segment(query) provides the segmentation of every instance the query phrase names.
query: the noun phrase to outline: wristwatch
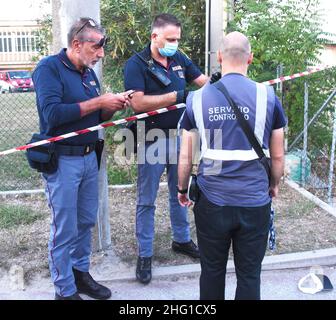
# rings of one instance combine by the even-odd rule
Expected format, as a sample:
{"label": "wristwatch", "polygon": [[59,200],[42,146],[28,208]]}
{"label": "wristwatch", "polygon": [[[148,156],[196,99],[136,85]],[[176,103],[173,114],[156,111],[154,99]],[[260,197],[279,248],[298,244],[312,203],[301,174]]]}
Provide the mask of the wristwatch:
{"label": "wristwatch", "polygon": [[176,188],[178,192],[178,193],[182,194],[186,194],[188,192],[188,188],[184,189],[179,189],[179,188],[177,185]]}

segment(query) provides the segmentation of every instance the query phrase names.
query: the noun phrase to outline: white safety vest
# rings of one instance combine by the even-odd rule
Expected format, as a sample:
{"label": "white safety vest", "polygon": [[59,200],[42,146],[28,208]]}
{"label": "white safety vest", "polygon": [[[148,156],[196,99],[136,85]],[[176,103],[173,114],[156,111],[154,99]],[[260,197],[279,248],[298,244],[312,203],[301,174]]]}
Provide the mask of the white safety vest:
{"label": "white safety vest", "polygon": [[[202,96],[203,88],[200,89],[194,92],[192,106],[197,128],[198,128],[202,144],[201,145],[201,153],[200,158],[203,159],[203,158],[213,160],[230,161],[234,160],[241,161],[248,161],[258,159],[258,155],[253,148],[246,150],[234,150],[212,149],[209,147],[206,137],[206,131],[204,126],[202,102]],[[262,143],[264,135],[267,112],[267,89],[265,85],[256,82],[256,105],[255,126],[254,133],[259,143]],[[263,149],[266,156],[270,157],[269,149]],[[239,125],[238,121],[236,125]]]}

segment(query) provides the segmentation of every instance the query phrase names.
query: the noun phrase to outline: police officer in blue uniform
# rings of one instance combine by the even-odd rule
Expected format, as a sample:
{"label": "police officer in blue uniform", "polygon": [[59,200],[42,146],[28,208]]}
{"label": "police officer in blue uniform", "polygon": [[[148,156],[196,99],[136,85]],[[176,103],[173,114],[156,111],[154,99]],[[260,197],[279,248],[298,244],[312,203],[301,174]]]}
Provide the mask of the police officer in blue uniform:
{"label": "police officer in blue uniform", "polygon": [[261,264],[265,253],[270,223],[270,207],[271,197],[277,197],[280,179],[283,174],[284,160],[284,152],[283,141],[286,118],[281,105],[272,88],[255,82],[246,77],[248,66],[252,61],[253,57],[248,39],[238,31],[225,36],[221,49],[218,54],[218,60],[222,67],[222,77],[219,81],[223,83],[261,144],[265,154],[271,159],[271,175],[270,188],[266,171],[237,121],[235,114],[223,93],[210,84],[196,91],[188,97],[186,111],[181,122],[183,134],[178,170],[179,202],[187,207],[191,203],[186,194],[191,167],[190,155],[192,151],[190,141],[195,141],[195,133],[190,130],[197,128],[201,138],[201,160],[197,177],[199,193],[195,203],[194,210],[201,264],[200,289],[200,299],[225,299],[225,281],[226,267],[230,246],[232,241],[235,269],[237,278],[236,299],[260,299],[260,282]]}
{"label": "police officer in blue uniform", "polygon": [[[160,129],[163,134],[155,142],[162,147],[163,152],[162,161],[153,164],[146,156],[154,142],[146,141],[145,146],[138,148],[138,171],[136,221],[136,233],[139,252],[136,271],[136,277],[138,281],[145,284],[151,281],[151,260],[153,253],[155,201],[161,176],[166,167],[167,171],[169,192],[169,205],[173,236],[172,249],[179,253],[185,254],[195,258],[199,257],[198,248],[191,239],[186,208],[180,206],[177,199],[177,155],[179,148],[179,140],[176,136],[177,125],[183,111],[178,110],[160,115],[149,117],[145,122],[145,132],[154,129]],[[193,63],[190,59],[177,50],[181,34],[181,24],[175,17],[169,14],[161,14],[156,16],[152,24],[151,37],[151,43],[141,52],[133,55],[126,63],[124,70],[124,84],[126,90],[135,90],[132,100],[132,107],[135,113],[142,113],[185,102],[187,94],[186,83],[193,83],[201,87],[208,79]]]}
{"label": "police officer in blue uniform", "polygon": [[[111,295],[111,291],[94,280],[89,273],[91,246],[91,230],[96,222],[98,206],[98,169],[97,156],[95,151],[98,137],[97,131],[59,141],[56,145],[56,150],[58,157],[58,167],[56,172],[43,174],[46,186],[46,193],[51,214],[49,249],[49,265],[52,279],[56,291],[55,300],[82,300],[78,293],[83,293],[97,299],[108,299]],[[106,42],[105,31],[91,18],[82,18],[73,24],[68,34],[68,48],[61,50],[59,54],[47,57],[40,61],[33,74],[41,133],[47,136],[56,136],[94,126],[111,118],[115,111],[124,109],[130,104],[126,94],[116,94],[108,93],[100,96],[100,86],[97,78],[92,68],[104,55],[104,46]]]}

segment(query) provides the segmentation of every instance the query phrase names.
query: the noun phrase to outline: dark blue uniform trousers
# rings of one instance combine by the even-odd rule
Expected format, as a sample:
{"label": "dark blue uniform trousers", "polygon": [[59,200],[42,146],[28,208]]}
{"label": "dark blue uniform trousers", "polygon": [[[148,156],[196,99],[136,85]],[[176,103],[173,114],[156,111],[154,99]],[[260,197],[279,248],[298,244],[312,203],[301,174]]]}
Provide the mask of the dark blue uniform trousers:
{"label": "dark blue uniform trousers", "polygon": [[212,203],[200,191],[200,196],[194,207],[194,211],[198,242],[201,259],[200,294],[200,300],[218,300],[225,299],[225,281],[227,261],[231,242],[233,250],[235,268],[237,280],[237,285],[235,297],[236,300],[256,300],[260,299],[260,282],[261,264],[265,254],[270,223],[270,213],[271,203],[261,207],[244,207],[218,206]]}
{"label": "dark blue uniform trousers", "polygon": [[46,184],[46,194],[52,214],[50,227],[49,252],[49,266],[53,283],[55,287],[55,291],[61,296],[69,296],[74,294],[77,290],[73,273],[72,268],[85,272],[89,271],[91,248],[91,230],[95,225],[97,217],[98,205],[98,174],[97,159],[95,151],[85,156],[68,156],[60,155],[58,161],[58,170],[52,174],[43,174]]}

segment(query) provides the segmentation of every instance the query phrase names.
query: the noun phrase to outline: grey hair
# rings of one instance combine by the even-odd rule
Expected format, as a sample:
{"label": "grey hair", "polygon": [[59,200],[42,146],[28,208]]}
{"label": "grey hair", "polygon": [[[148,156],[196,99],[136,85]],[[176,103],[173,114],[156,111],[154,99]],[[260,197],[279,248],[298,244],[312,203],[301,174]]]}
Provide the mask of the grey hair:
{"label": "grey hair", "polygon": [[[72,25],[69,31],[67,36],[68,42],[68,46],[70,47],[72,42],[75,38],[82,39],[85,37],[87,31],[92,30],[103,35],[105,35],[105,29],[100,26],[94,19],[87,17],[81,17]],[[93,21],[94,26],[92,26],[89,22],[89,21]]]}

